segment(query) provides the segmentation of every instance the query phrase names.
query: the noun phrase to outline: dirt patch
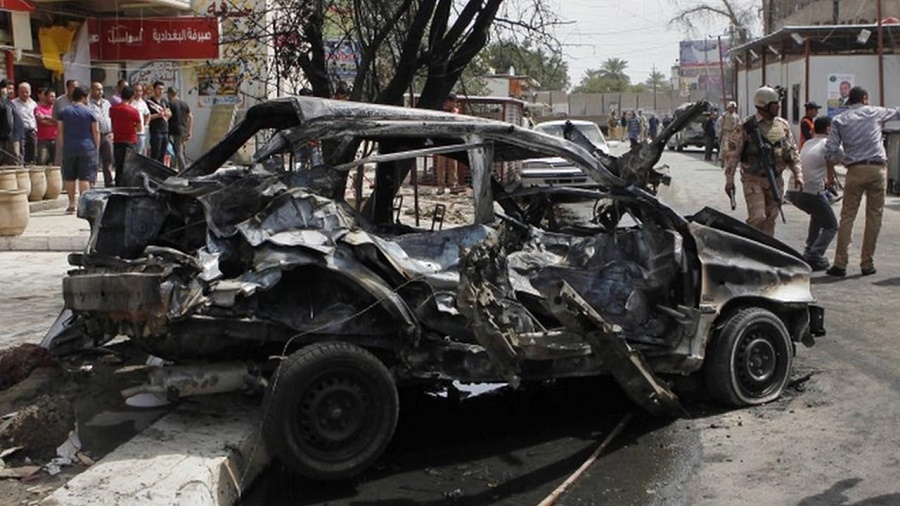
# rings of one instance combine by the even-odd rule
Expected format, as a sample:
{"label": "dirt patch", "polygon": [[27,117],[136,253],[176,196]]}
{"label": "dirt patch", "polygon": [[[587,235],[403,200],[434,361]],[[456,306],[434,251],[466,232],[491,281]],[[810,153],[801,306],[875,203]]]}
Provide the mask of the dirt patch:
{"label": "dirt patch", "polygon": [[[23,455],[15,460],[21,460],[26,456],[32,461],[46,462],[56,456],[56,448],[66,440],[70,431],[75,429],[75,415],[73,405],[64,397],[60,395],[44,395],[33,404],[20,411],[7,422],[0,426],[0,447],[7,448],[23,446],[22,450],[16,453]],[[13,461],[14,465],[25,463]]]}
{"label": "dirt patch", "polygon": [[53,368],[58,367],[56,360],[45,348],[34,344],[23,344],[0,353],[0,391],[5,390],[29,377],[33,370],[40,368]]}
{"label": "dirt patch", "polygon": [[[126,407],[120,391],[147,381],[146,355],[124,342],[106,348],[56,361],[51,358],[55,367],[31,367],[31,373],[0,393],[0,416],[16,412],[0,424],[0,450],[20,445],[24,448],[3,459],[9,468],[31,465],[42,466],[56,455],[56,450],[68,437],[70,431],[76,428],[82,444],[82,453],[89,461],[100,459],[133,436],[148,424],[165,414],[165,410],[149,411]],[[62,468],[60,474],[53,476],[43,471],[23,479],[0,479],[0,506],[10,505],[35,504],[89,466],[80,462]],[[45,364],[42,353],[29,346],[16,353],[35,364]],[[29,368],[11,368],[17,374]]]}

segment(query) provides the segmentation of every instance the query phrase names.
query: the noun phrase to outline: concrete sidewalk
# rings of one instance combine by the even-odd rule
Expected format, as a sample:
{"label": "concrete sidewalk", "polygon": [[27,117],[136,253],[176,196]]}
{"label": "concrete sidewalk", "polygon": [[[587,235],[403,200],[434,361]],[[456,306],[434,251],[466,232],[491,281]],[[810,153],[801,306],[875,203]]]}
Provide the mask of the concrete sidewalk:
{"label": "concrete sidewalk", "polygon": [[22,235],[13,237],[0,237],[0,251],[82,251],[86,246],[90,233],[90,227],[87,221],[76,217],[74,214],[66,214],[67,198],[64,194],[56,199],[33,202],[29,202],[30,215],[28,225]]}
{"label": "concrete sidewalk", "polygon": [[[187,504],[201,506],[232,506],[260,474],[269,461],[259,433],[261,408],[259,399],[249,399],[239,394],[224,395],[190,398],[178,403],[171,412],[73,478],[39,503],[49,505],[102,505],[125,504],[158,505]],[[57,199],[30,203],[29,222],[24,233],[15,237],[0,237],[0,251],[39,252],[72,252],[85,250],[90,234],[89,223],[73,214],[66,214],[67,197],[63,195]]]}

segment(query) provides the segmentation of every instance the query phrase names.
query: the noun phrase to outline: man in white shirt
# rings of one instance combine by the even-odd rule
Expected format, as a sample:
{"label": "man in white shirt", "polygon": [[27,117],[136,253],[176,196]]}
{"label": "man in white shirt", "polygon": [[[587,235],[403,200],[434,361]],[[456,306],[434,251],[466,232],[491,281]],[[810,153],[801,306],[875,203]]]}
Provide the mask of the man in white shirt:
{"label": "man in white shirt", "polygon": [[24,156],[24,164],[31,164],[35,163],[37,138],[37,121],[35,115],[35,110],[38,104],[31,97],[31,87],[29,83],[25,82],[19,84],[17,97],[11,101],[13,106],[21,118],[23,123],[23,136],[21,150]]}
{"label": "man in white shirt", "polygon": [[99,164],[103,174],[105,187],[110,187],[114,186],[114,179],[112,175],[111,170],[113,160],[112,145],[112,137],[111,122],[109,114],[111,103],[103,97],[104,88],[102,83],[98,82],[93,82],[89,99],[88,106],[94,114],[97,119],[100,132],[100,143],[98,147],[99,153]]}
{"label": "man in white shirt", "polygon": [[818,117],[814,122],[814,137],[805,142],[800,152],[800,159],[803,170],[803,191],[787,191],[786,198],[798,208],[810,215],[810,221],[803,257],[815,272],[829,269],[829,263],[824,254],[837,233],[838,225],[836,217],[827,198],[826,191],[827,165],[825,148],[832,120],[828,117]]}
{"label": "man in white shirt", "polygon": [[151,113],[149,107],[144,99],[145,86],[139,83],[134,85],[134,97],[131,104],[141,115],[145,128],[137,134],[137,142],[136,151],[140,154],[146,156],[146,152],[148,147],[148,128],[146,128],[149,122],[149,117]]}

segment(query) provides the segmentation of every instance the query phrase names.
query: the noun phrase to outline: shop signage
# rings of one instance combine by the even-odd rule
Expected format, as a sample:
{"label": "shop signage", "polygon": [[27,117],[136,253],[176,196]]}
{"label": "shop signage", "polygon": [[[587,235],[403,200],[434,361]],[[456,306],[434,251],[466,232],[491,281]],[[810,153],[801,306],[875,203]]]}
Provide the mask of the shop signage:
{"label": "shop signage", "polygon": [[93,57],[99,61],[154,60],[196,60],[219,59],[219,28],[217,19],[206,17],[182,17],[176,18],[113,19],[99,19],[94,23],[89,23],[91,31],[91,52]]}

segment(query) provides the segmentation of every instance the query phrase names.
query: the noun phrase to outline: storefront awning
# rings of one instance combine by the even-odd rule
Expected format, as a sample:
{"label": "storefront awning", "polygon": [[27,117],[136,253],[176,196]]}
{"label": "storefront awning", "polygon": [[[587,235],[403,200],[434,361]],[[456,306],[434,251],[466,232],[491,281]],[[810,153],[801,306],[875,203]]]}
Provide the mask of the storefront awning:
{"label": "storefront awning", "polygon": [[0,0],[0,10],[18,12],[32,12],[35,7],[24,0]]}

